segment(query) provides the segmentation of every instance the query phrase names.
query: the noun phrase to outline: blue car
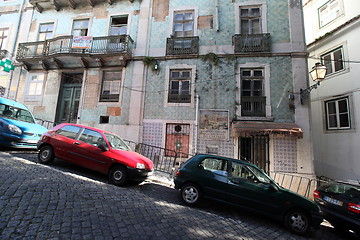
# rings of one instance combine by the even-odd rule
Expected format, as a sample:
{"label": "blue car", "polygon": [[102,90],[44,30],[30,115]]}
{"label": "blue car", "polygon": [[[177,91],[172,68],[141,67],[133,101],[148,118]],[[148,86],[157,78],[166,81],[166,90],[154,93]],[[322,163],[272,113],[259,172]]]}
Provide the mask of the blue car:
{"label": "blue car", "polygon": [[26,106],[22,104],[12,100],[4,98],[0,98],[0,145],[4,147],[17,148],[37,148],[37,143],[43,133],[48,129],[36,123],[36,121],[33,115]]}

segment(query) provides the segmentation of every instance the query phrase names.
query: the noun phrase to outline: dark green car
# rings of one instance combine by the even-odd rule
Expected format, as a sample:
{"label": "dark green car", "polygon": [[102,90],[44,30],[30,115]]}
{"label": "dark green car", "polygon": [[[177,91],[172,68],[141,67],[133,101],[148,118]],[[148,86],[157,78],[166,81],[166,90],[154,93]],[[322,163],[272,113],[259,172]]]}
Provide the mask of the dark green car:
{"label": "dark green car", "polygon": [[284,223],[289,230],[300,235],[306,235],[310,232],[311,228],[318,229],[323,219],[322,215],[318,206],[313,202],[301,196],[287,190],[281,187],[255,165],[239,160],[223,157],[203,154],[199,154],[189,159],[178,171],[174,180],[175,189],[181,189],[181,197],[184,202],[189,205],[197,205],[202,198],[209,198],[241,207],[266,216]]}

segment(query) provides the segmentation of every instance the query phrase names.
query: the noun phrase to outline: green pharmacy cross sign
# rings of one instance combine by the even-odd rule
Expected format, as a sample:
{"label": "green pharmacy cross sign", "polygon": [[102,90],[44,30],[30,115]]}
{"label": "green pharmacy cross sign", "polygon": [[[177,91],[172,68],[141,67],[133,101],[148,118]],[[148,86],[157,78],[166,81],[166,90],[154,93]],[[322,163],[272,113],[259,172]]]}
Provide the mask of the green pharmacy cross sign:
{"label": "green pharmacy cross sign", "polygon": [[0,61],[0,66],[4,67],[3,68],[3,71],[10,72],[10,70],[14,70],[15,66],[13,64],[12,66],[12,61],[11,61],[7,59],[3,60]]}

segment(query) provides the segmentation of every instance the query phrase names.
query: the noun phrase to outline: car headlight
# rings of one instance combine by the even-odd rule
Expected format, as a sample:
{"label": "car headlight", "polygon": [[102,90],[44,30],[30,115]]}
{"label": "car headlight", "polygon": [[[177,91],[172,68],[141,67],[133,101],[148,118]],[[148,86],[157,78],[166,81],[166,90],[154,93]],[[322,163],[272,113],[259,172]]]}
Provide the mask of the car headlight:
{"label": "car headlight", "polygon": [[14,125],[10,124],[9,126],[8,124],[8,127],[10,131],[20,135],[22,134],[22,130],[18,127]]}
{"label": "car headlight", "polygon": [[137,163],[136,166],[137,169],[145,169],[145,164],[139,163]]}

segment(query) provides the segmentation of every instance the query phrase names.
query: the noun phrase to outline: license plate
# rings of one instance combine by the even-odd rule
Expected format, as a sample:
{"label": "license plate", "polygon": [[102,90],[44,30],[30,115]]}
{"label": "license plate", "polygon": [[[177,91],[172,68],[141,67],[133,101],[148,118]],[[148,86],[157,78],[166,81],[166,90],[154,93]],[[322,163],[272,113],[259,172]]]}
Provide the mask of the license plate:
{"label": "license plate", "polygon": [[335,205],[342,206],[343,206],[343,202],[340,201],[326,196],[325,195],[323,199],[325,200],[325,201]]}

